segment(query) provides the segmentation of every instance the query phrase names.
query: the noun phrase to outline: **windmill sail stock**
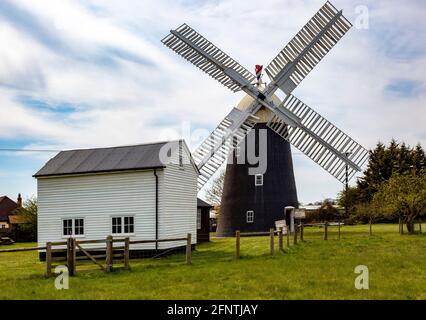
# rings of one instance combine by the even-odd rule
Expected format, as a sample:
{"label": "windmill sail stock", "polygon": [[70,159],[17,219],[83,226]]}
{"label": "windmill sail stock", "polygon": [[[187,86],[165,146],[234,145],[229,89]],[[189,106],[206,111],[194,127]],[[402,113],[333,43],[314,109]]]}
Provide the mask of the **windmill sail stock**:
{"label": "windmill sail stock", "polygon": [[361,170],[361,166],[364,164],[368,157],[368,151],[331,123],[294,96],[289,94],[277,109],[281,111],[289,111],[300,119],[299,125],[294,127],[286,124],[285,118],[275,112],[266,125],[284,138],[331,174],[337,179],[343,183],[346,178],[346,166],[348,166],[348,180],[357,172]]}
{"label": "windmill sail stock", "polygon": [[[265,70],[272,81],[263,89],[254,85],[257,77],[189,26],[184,24],[174,30],[162,40],[164,44],[234,92],[241,90],[255,99],[245,111],[234,108],[210,135],[195,151],[193,155],[200,173],[198,180],[198,189],[200,190],[227,158],[227,154],[240,143],[256,123],[256,113],[262,106],[272,111],[272,115],[267,125],[343,183],[348,172],[348,178],[361,169],[368,156],[368,151],[294,96],[290,94],[351,27],[350,22],[331,3],[326,2],[319,10],[285,47],[278,53]],[[270,98],[278,88],[286,94],[286,98],[279,106]]]}
{"label": "windmill sail stock", "polygon": [[338,11],[331,3],[326,2],[319,10],[285,47],[278,54],[265,69],[266,72],[272,81],[270,87],[277,86],[287,94],[290,94],[296,87],[344,35],[352,26],[350,22],[342,15],[342,11]]}
{"label": "windmill sail stock", "polygon": [[[164,44],[234,92],[241,90],[248,91],[256,96],[260,94],[259,90],[250,84],[257,78],[254,75],[193,29],[187,25],[185,23],[175,30],[171,30],[169,35],[162,40]],[[255,101],[247,111],[242,111],[234,108],[196,150],[193,154],[194,159],[200,172],[197,185],[199,191],[204,185],[224,162],[231,148],[236,148],[256,123],[256,118],[254,114],[260,106]]]}

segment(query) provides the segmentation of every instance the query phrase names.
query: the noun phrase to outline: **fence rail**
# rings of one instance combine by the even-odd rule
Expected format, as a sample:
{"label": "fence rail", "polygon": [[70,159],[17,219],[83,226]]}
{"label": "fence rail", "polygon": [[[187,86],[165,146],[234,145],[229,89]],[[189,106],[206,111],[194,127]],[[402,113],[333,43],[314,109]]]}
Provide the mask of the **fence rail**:
{"label": "fence rail", "polygon": [[[68,238],[67,241],[47,242],[46,246],[38,247],[17,248],[7,249],[0,249],[0,253],[32,251],[46,250],[46,276],[52,276],[53,262],[66,261],[70,277],[76,274],[77,261],[82,260],[90,260],[102,270],[106,272],[113,272],[114,262],[121,257],[124,269],[130,269],[130,255],[131,245],[139,244],[156,243],[182,241],[186,241],[186,262],[189,266],[192,262],[192,248],[191,236],[190,232],[186,237],[163,239],[149,240],[134,240],[132,241],[128,238],[118,238],[114,239],[111,235],[105,239],[87,240],[81,240],[74,238]],[[100,243],[105,243],[105,248],[86,248],[81,245],[86,244],[97,244]],[[54,253],[66,253],[66,257],[54,256]],[[124,245],[114,246],[115,243],[122,243]],[[54,248],[58,246],[66,246],[66,248]],[[105,259],[104,265],[99,259]],[[77,257],[77,252],[83,253]]]}

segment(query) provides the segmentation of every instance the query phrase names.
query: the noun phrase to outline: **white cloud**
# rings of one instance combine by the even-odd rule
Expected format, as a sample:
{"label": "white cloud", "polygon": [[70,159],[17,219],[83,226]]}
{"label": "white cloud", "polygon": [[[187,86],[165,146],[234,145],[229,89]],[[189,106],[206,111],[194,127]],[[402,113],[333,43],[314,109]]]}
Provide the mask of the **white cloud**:
{"label": "white cloud", "polygon": [[[30,0],[12,1],[20,13],[31,16],[27,23],[33,23],[31,31],[0,14],[0,37],[5,45],[0,52],[0,117],[15,120],[0,123],[0,140],[30,139],[28,146],[66,148],[128,144],[157,140],[167,128],[179,129],[181,121],[191,121],[192,128],[205,127],[212,129],[242,97],[242,93],[234,94],[214,81],[163,46],[159,41],[170,30],[186,22],[249,69],[258,63],[266,65],[323,3],[323,1],[226,1],[128,1],[96,0],[68,1],[46,0],[42,5]],[[364,1],[370,12],[370,30],[352,29],[295,91],[296,95],[366,147],[373,147],[378,140],[386,141],[394,137],[412,144],[426,141],[424,130],[425,116],[425,42],[418,37],[426,26],[424,21],[425,7],[422,2],[414,1],[407,3],[401,8],[399,1],[369,1]],[[327,173],[300,155],[295,155],[295,169],[300,201],[307,202],[334,196],[342,186]],[[405,98],[390,95],[385,89],[389,84],[399,79],[418,81],[423,87],[416,96]],[[51,102],[53,108],[39,110],[19,102],[20,94]],[[344,9],[344,13],[350,20],[354,20],[357,1],[336,1],[335,6]],[[74,112],[61,112],[61,103],[73,104]]]}

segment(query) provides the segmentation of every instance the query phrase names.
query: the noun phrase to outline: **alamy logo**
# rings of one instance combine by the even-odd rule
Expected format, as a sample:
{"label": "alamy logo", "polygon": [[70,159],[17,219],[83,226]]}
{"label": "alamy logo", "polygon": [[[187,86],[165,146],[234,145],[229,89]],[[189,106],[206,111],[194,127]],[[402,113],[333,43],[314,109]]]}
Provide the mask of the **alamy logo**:
{"label": "alamy logo", "polygon": [[60,265],[55,268],[55,274],[59,274],[58,275],[55,279],[54,285],[57,290],[69,289],[69,276],[68,267],[64,265]]}
{"label": "alamy logo", "polygon": [[360,274],[355,278],[355,288],[359,290],[363,289],[368,290],[369,288],[369,271],[367,266],[363,265],[360,265],[356,266],[354,271],[356,274]]}

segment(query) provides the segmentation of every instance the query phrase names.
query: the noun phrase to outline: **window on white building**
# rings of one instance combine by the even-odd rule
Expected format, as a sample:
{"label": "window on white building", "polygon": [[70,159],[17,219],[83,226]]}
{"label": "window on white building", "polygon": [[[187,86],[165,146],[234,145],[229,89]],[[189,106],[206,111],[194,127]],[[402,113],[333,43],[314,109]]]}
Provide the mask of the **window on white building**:
{"label": "window on white building", "polygon": [[112,234],[130,234],[134,233],[134,217],[132,216],[121,216],[119,217],[112,217]]}
{"label": "window on white building", "polygon": [[263,184],[263,174],[256,174],[255,177],[255,186],[262,186]]}
{"label": "window on white building", "polygon": [[253,223],[254,221],[254,211],[250,210],[246,212],[246,222],[249,223]]}
{"label": "window on white building", "polygon": [[201,229],[201,208],[197,208],[197,229]]}
{"label": "window on white building", "polygon": [[84,234],[84,219],[82,218],[72,218],[70,219],[64,219],[62,220],[63,224],[63,236],[83,236]]}

